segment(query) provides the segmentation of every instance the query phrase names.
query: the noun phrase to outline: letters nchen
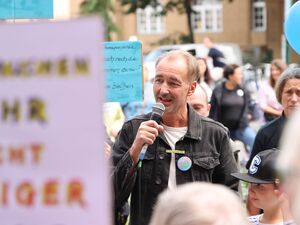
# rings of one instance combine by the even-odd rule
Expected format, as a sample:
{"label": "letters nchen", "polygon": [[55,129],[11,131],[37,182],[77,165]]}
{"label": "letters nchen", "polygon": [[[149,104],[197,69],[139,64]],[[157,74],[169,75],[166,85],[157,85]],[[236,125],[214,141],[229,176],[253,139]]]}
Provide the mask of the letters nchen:
{"label": "letters nchen", "polygon": [[88,59],[79,57],[77,58],[71,59],[64,57],[55,60],[47,59],[37,59],[17,60],[13,61],[5,60],[0,59],[0,79],[16,77],[28,78],[35,77],[46,77],[46,78],[54,76],[60,77],[77,76],[85,76],[89,74],[90,70],[90,64]]}

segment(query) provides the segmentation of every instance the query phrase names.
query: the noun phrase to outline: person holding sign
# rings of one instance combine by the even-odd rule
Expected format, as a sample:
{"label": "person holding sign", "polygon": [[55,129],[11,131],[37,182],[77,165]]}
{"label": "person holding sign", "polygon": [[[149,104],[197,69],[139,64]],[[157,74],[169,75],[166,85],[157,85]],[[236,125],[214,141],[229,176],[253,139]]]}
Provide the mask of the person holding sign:
{"label": "person holding sign", "polygon": [[154,120],[150,120],[151,114],[138,116],[124,123],[113,147],[112,159],[114,168],[113,173],[113,179],[115,195],[115,207],[120,207],[131,194],[130,225],[148,225],[153,208],[157,200],[158,195],[167,188],[172,189],[181,184],[196,181],[202,181],[223,184],[237,191],[239,181],[229,175],[233,172],[237,172],[237,168],[230,145],[227,129],[223,125],[208,118],[200,116],[187,102],[187,97],[194,93],[198,72],[197,59],[187,52],[178,50],[165,53],[156,61],[156,75],[154,79],[153,90],[157,104],[163,104],[165,111],[161,118],[161,125]]}

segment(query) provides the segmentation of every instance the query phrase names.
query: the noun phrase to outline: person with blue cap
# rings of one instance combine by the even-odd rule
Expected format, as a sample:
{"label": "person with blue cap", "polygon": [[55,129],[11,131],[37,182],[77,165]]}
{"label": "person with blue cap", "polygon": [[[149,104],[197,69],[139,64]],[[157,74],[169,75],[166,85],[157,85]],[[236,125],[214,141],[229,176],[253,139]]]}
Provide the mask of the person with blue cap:
{"label": "person with blue cap", "polygon": [[278,156],[279,152],[274,149],[270,149],[259,152],[252,160],[249,169],[247,173],[232,173],[231,175],[240,180],[250,183],[249,193],[254,206],[258,208],[264,210],[262,214],[251,216],[248,218],[251,224],[256,225],[264,225],[268,224],[279,225],[290,225],[295,224],[292,218],[290,211],[288,199],[286,193],[282,190],[279,177],[275,168],[276,164],[276,160]]}

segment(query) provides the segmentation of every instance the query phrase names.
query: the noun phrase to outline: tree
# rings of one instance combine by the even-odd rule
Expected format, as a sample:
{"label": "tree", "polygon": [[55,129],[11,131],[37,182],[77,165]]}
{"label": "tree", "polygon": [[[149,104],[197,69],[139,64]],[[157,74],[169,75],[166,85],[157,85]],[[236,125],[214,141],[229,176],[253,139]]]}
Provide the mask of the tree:
{"label": "tree", "polygon": [[191,20],[191,16],[193,12],[191,5],[192,5],[192,0],[170,0],[165,2],[167,3],[163,5],[159,4],[160,0],[119,0],[122,6],[128,6],[126,13],[135,13],[138,8],[145,9],[148,5],[155,7],[160,5],[164,8],[163,9],[161,13],[162,15],[166,15],[169,11],[177,10],[179,14],[186,14],[188,26],[188,42],[193,43],[194,43],[194,33],[192,27]]}
{"label": "tree", "polygon": [[105,27],[106,38],[109,42],[111,39],[111,34],[115,32],[116,34],[118,31],[118,29],[111,16],[114,12],[114,8],[111,0],[85,0],[80,4],[80,9],[81,13],[86,14],[95,14],[99,15],[103,18]]}

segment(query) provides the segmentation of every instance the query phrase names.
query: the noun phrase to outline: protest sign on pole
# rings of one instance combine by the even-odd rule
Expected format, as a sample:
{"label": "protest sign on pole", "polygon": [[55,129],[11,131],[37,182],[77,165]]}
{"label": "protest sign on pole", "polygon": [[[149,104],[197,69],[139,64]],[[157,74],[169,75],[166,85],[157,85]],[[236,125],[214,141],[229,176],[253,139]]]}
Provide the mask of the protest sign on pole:
{"label": "protest sign on pole", "polygon": [[96,18],[85,18],[72,21],[44,23],[0,24],[0,185],[0,211],[1,225],[111,225],[111,190],[108,173],[108,163],[104,155],[104,129],[102,119],[102,105],[104,101],[103,48],[98,44],[102,42],[103,30],[100,20]]}
{"label": "protest sign on pole", "polygon": [[105,56],[106,87],[107,91],[107,102],[124,102],[139,101],[143,101],[143,79],[142,56],[142,46],[140,41],[119,41],[115,42],[104,42]]}

